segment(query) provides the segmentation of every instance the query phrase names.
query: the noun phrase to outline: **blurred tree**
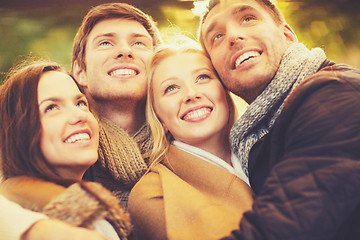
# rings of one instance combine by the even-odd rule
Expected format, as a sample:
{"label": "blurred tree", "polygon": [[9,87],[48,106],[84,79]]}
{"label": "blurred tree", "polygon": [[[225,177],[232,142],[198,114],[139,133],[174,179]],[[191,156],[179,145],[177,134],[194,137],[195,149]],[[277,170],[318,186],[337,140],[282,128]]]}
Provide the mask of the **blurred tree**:
{"label": "blurred tree", "polygon": [[297,34],[300,41],[305,43],[309,47],[322,47],[325,51],[328,58],[337,62],[347,63],[356,67],[360,67],[360,45],[359,41],[360,37],[360,1],[356,0],[315,0],[287,1],[278,1],[280,7],[289,23],[294,29]]}
{"label": "blurred tree", "polygon": [[[82,18],[92,6],[105,2],[111,2],[111,0],[34,0],[30,1],[24,0],[0,0],[0,83],[6,73],[15,61],[20,59],[25,55],[41,56],[60,63],[69,69],[70,65],[70,58],[73,38],[81,22]],[[360,1],[356,0],[301,0],[296,1],[278,0],[277,2],[288,22],[296,32],[300,41],[305,43],[309,48],[320,47],[324,48],[329,59],[339,62],[343,62],[360,68],[360,13]],[[134,0],[129,2],[151,15],[158,23],[159,28],[164,35],[179,33],[195,38],[197,33],[199,17],[192,14],[193,1],[187,0],[178,1],[174,0]]]}

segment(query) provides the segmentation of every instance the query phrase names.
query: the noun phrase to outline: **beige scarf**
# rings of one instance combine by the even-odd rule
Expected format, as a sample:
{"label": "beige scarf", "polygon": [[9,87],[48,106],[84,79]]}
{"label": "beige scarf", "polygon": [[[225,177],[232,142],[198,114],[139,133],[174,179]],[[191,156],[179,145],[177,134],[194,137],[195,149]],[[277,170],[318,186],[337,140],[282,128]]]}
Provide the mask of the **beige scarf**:
{"label": "beige scarf", "polygon": [[93,165],[87,172],[86,179],[102,183],[104,186],[112,191],[129,191],[133,186],[148,169],[148,162],[152,147],[152,141],[151,132],[149,127],[146,123],[140,128],[138,132],[131,136],[121,128],[109,120],[104,118],[99,118],[100,134],[99,149],[98,147],[99,158],[96,164]]}

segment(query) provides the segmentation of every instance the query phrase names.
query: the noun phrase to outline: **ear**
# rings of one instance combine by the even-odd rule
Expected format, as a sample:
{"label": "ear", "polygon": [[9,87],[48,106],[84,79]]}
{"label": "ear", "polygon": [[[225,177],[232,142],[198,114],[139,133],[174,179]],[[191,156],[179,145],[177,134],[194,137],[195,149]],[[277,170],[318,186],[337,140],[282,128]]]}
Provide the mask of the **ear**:
{"label": "ear", "polygon": [[285,23],[283,26],[284,35],[285,35],[287,41],[292,42],[298,42],[297,36],[296,35],[294,31],[290,26],[289,24]]}
{"label": "ear", "polygon": [[75,62],[73,67],[73,71],[74,77],[77,82],[80,86],[87,87],[87,78],[85,70],[82,69],[77,62]]}

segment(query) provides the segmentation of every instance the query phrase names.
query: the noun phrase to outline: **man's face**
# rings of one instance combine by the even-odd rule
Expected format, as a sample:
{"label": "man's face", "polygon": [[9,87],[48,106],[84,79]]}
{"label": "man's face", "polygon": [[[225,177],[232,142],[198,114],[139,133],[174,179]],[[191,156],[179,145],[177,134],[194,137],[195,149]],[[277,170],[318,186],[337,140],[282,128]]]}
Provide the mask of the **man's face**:
{"label": "man's face", "polygon": [[277,25],[269,14],[262,5],[253,0],[240,0],[236,1],[232,1],[232,4],[219,4],[212,9],[208,15],[203,25],[201,30],[203,37],[204,45],[210,56],[216,70],[227,88],[250,103],[259,95],[271,80],[275,74],[278,68],[283,55],[291,41],[295,41],[296,37],[289,26],[285,24]]}
{"label": "man's face", "polygon": [[108,19],[98,22],[89,34],[86,47],[85,64],[86,62],[86,71],[82,71],[80,77],[86,88],[87,94],[91,96],[94,100],[115,101],[122,99],[144,100],[146,96],[146,83],[147,79],[146,70],[146,65],[153,52],[153,42],[151,37],[143,25],[136,21],[117,18],[119,19]]}

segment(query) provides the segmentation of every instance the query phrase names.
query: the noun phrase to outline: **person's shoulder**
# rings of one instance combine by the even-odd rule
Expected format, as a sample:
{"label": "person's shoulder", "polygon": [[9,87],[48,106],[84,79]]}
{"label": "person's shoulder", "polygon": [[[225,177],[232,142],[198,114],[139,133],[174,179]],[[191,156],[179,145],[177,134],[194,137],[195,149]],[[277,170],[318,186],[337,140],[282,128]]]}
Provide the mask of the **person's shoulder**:
{"label": "person's shoulder", "polygon": [[335,64],[330,62],[330,63],[322,68],[317,72],[307,78],[297,86],[295,90],[291,94],[285,104],[286,107],[291,103],[293,103],[295,99],[301,99],[310,95],[315,92],[322,91],[329,91],[329,89],[332,89],[334,95],[340,94],[345,90],[348,94],[358,96],[360,100],[360,70],[356,68],[349,65],[343,64]]}
{"label": "person's shoulder", "polygon": [[131,215],[133,217],[136,219],[145,217],[146,213],[152,209],[159,210],[157,203],[163,199],[163,193],[160,176],[156,171],[150,171],[144,175],[135,185],[130,192],[128,203],[128,208]]}
{"label": "person's shoulder", "polygon": [[147,173],[143,176],[141,178],[135,185],[132,189],[130,193],[129,200],[130,202],[130,199],[146,199],[156,197],[162,195],[161,179],[160,178],[159,173],[155,170],[158,168],[154,167],[156,168],[152,169]]}
{"label": "person's shoulder", "polygon": [[330,64],[322,68],[316,73],[312,75],[305,80],[300,84],[300,87],[322,86],[322,85],[331,83],[332,82],[338,84],[349,84],[353,86],[359,90],[360,84],[360,70],[356,68],[349,65],[343,64]]}
{"label": "person's shoulder", "polygon": [[359,90],[360,88],[360,69],[351,66],[346,64],[333,64],[335,65],[328,66],[319,71],[317,74],[313,74],[318,78],[327,78],[328,76],[328,80],[335,80],[346,83],[351,85]]}

